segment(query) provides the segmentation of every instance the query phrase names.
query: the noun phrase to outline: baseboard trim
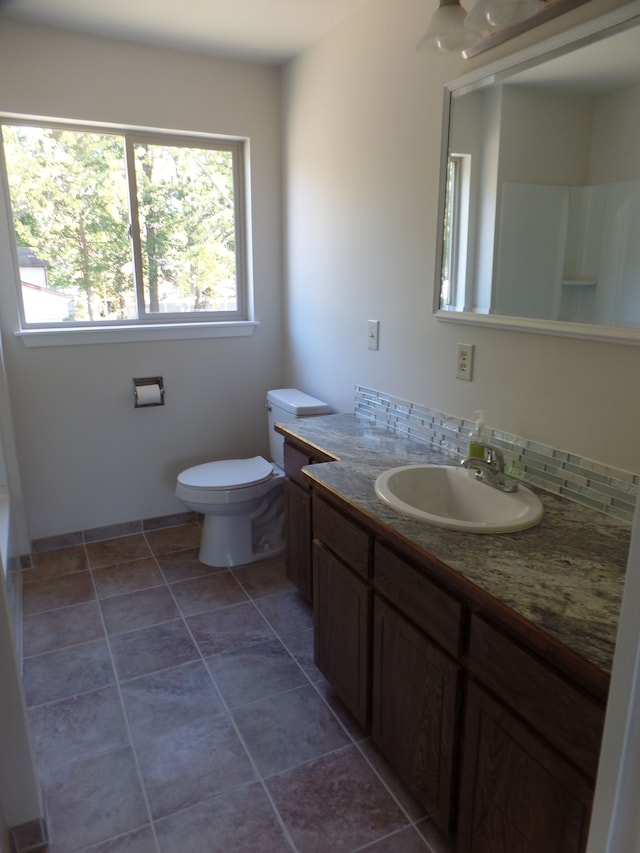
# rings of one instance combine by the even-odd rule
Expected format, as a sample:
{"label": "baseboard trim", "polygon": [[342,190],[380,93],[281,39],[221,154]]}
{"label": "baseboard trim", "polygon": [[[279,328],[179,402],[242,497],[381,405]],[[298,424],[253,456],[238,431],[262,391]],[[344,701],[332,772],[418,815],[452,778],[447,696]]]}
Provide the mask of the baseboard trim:
{"label": "baseboard trim", "polygon": [[49,841],[46,821],[40,818],[19,825],[10,829],[10,833],[11,849],[12,853],[40,853],[40,851],[46,851]]}
{"label": "baseboard trim", "polygon": [[121,537],[196,522],[198,517],[196,513],[188,511],[186,512],[138,520],[84,530],[32,540],[32,554],[36,555],[43,552],[103,540]]}

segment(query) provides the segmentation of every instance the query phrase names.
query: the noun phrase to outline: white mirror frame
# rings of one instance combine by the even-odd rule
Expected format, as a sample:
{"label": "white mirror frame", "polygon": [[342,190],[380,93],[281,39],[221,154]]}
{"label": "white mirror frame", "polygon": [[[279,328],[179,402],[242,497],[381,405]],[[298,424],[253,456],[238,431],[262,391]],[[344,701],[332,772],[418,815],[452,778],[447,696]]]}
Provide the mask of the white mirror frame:
{"label": "white mirror frame", "polygon": [[635,0],[620,8],[495,62],[482,67],[447,84],[444,93],[438,213],[438,233],[436,251],[436,266],[434,290],[433,315],[439,321],[586,339],[640,345],[640,329],[527,318],[444,310],[440,308],[446,180],[449,142],[449,130],[452,98],[467,91],[489,85],[509,75],[545,61],[566,52],[567,47],[580,47],[635,24],[640,25],[640,0]]}

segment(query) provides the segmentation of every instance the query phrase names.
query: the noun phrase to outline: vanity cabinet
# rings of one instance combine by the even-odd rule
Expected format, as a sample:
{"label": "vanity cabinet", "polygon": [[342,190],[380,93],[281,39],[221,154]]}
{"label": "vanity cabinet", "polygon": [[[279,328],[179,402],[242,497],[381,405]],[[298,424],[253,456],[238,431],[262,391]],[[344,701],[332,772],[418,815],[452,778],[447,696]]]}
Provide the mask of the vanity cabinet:
{"label": "vanity cabinet", "polygon": [[[374,552],[372,534],[330,503],[315,495],[313,499],[313,521],[315,662],[363,729],[371,731],[374,741],[441,831],[450,833],[459,713],[461,668],[439,644],[455,653],[460,646],[461,605],[388,549],[376,543]],[[394,605],[404,606],[419,624],[412,624]],[[377,590],[389,596],[387,601]]]}
{"label": "vanity cabinet", "polygon": [[368,581],[370,561],[370,536],[323,501],[313,499],[314,530],[313,555],[314,598],[314,647],[315,663],[332,685],[342,701],[365,731],[369,728],[372,603],[372,591]]}
{"label": "vanity cabinet", "polygon": [[325,477],[302,473],[304,466],[334,459],[286,434],[288,577],[313,601],[316,663],[344,703],[458,853],[585,853],[608,690],[608,675],[427,552],[325,484]]}
{"label": "vanity cabinet", "polygon": [[464,754],[461,784],[457,849],[461,853],[581,853],[586,845],[594,786],[528,725],[474,681],[467,685],[464,739]]}
{"label": "vanity cabinet", "polygon": [[557,643],[439,562],[414,549],[320,486],[313,493],[314,617],[316,663],[361,725],[369,728],[374,742],[438,828],[449,838],[458,853],[583,853],[586,843],[606,705],[606,677]]}
{"label": "vanity cabinet", "polygon": [[458,849],[467,853],[577,853],[585,850],[604,719],[604,706],[525,648],[480,616],[471,617],[468,654],[469,679],[467,684],[458,834]]}
{"label": "vanity cabinet", "polygon": [[459,736],[459,714],[462,670],[456,659],[460,650],[463,610],[459,602],[430,580],[414,564],[398,555],[381,543],[375,542],[373,575],[375,592],[373,650],[372,737],[391,764],[441,831],[448,835],[452,828],[453,788]]}
{"label": "vanity cabinet", "polygon": [[458,704],[461,669],[419,630],[380,597],[375,596],[374,609],[372,694],[372,737],[391,765],[441,831],[448,835],[452,828],[453,789],[458,727]]}
{"label": "vanity cabinet", "polygon": [[286,558],[286,571],[288,579],[293,583],[307,600],[311,602],[313,595],[312,566],[312,521],[311,488],[310,482],[302,473],[302,468],[307,465],[333,459],[331,457],[304,445],[298,445],[287,439],[284,446],[285,492]]}
{"label": "vanity cabinet", "polygon": [[316,665],[332,685],[339,697],[365,731],[369,725],[369,688],[371,601],[371,589],[320,543],[314,542],[314,653]]}

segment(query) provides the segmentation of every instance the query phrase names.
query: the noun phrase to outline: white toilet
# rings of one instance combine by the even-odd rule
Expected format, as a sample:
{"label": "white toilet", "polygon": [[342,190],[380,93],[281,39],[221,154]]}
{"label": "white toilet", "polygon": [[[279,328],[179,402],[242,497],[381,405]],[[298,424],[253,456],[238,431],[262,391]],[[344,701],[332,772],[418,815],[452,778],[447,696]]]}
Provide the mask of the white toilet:
{"label": "white toilet", "polygon": [[296,389],[280,389],[267,392],[268,422],[271,462],[260,456],[250,458],[215,461],[191,467],[177,476],[176,496],[189,508],[205,516],[199,555],[200,561],[209,566],[220,567],[240,565],[275,556],[284,550],[284,437],[274,431],[274,424],[330,412],[327,404]]}

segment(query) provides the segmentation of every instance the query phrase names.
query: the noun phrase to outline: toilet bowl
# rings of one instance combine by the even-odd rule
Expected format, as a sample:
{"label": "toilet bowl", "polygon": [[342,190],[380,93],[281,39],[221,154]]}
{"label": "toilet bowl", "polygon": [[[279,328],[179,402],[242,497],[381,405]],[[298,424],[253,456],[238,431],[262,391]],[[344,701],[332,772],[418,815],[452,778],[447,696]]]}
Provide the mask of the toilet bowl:
{"label": "toilet bowl", "polygon": [[276,556],[284,551],[284,480],[283,437],[273,430],[275,423],[328,413],[328,405],[296,389],[281,389],[268,392],[267,401],[270,449],[274,462],[259,456],[243,459],[231,459],[209,462],[186,469],[177,476],[176,495],[190,510],[203,514],[204,520],[199,556],[200,562],[213,567],[220,567],[240,565]]}

